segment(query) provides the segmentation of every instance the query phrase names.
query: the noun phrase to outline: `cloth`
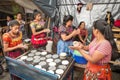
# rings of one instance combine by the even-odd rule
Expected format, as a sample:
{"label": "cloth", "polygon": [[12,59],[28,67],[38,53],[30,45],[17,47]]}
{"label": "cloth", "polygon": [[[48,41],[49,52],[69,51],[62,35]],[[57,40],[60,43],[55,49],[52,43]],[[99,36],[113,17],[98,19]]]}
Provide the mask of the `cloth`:
{"label": "cloth", "polygon": [[58,32],[59,30],[59,33],[60,37],[59,35],[60,39],[57,44],[57,54],[61,54],[59,53],[64,52],[69,53],[70,49],[69,50],[68,46],[72,45],[72,38],[68,40],[64,41],[62,40],[61,35],[62,34],[64,34],[69,35],[73,30],[73,28],[71,27],[66,28],[66,27],[62,25],[61,27],[60,25]]}
{"label": "cloth", "polygon": [[72,45],[72,41],[64,41],[60,39],[57,44],[57,54],[59,54],[63,52],[69,53],[70,49],[67,47]]}
{"label": "cloth", "polygon": [[112,49],[111,45],[109,41],[105,40],[103,42],[97,43],[96,42],[96,38],[90,43],[89,48],[89,54],[92,55],[94,55],[92,54],[96,51],[98,51],[102,54],[106,56],[105,57],[96,63],[99,64],[103,64],[108,63],[111,59],[111,53],[112,55],[111,51],[112,53]]}
{"label": "cloth", "polygon": [[[35,48],[41,47],[46,45],[47,44],[46,33],[41,33],[37,35],[32,35],[31,40],[31,42]],[[33,21],[30,25],[32,27],[30,28],[35,28],[36,32],[38,32],[44,29],[43,27],[45,26],[43,26],[44,24],[45,23],[41,22],[37,24]]]}
{"label": "cloth", "polygon": [[[58,32],[59,30],[59,35],[63,34],[70,35],[68,34],[72,33],[73,29],[72,26],[67,28],[66,27],[62,25],[61,27],[60,25]],[[70,38],[69,40],[71,40]],[[61,37],[60,36],[60,38],[61,38]]]}
{"label": "cloth", "polygon": [[114,24],[116,27],[120,27],[120,20],[116,20],[114,23]]}
{"label": "cloth", "polygon": [[99,65],[93,64],[89,62],[88,61],[87,66],[84,73],[84,79],[82,80],[111,80],[111,70],[109,64]]}

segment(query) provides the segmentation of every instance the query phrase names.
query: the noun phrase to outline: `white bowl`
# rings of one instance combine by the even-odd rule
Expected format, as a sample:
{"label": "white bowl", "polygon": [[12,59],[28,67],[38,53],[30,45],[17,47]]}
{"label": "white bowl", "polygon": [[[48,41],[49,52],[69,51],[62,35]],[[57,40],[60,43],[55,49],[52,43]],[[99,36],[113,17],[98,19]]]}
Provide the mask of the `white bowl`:
{"label": "white bowl", "polygon": [[45,61],[42,61],[38,64],[42,66],[46,65],[46,62]]}
{"label": "white bowl", "polygon": [[63,60],[62,63],[64,65],[68,65],[69,63],[69,61],[67,60]]}
{"label": "white bowl", "polygon": [[55,61],[53,62],[59,63],[62,61],[59,59],[55,59]]}
{"label": "white bowl", "polygon": [[35,67],[41,69],[42,68],[41,65],[35,65]]}
{"label": "white bowl", "polygon": [[56,66],[56,63],[55,62],[51,62],[50,61],[49,66]]}
{"label": "white bowl", "polygon": [[51,57],[55,59],[59,57],[58,54],[55,54]]}
{"label": "white bowl", "polygon": [[34,55],[34,53],[29,53],[28,55],[29,57],[33,57]]}
{"label": "white bowl", "polygon": [[33,61],[33,58],[30,57],[25,60],[29,61]]}
{"label": "white bowl", "polygon": [[54,74],[54,71],[50,70],[46,71],[53,74]]}
{"label": "white bowl", "polygon": [[73,44],[73,46],[79,46],[81,44],[77,41],[74,41]]}
{"label": "white bowl", "polygon": [[19,59],[23,60],[27,59],[27,56],[23,56]]}
{"label": "white bowl", "polygon": [[47,52],[42,52],[41,55],[43,55],[43,56],[47,54]]}
{"label": "white bowl", "polygon": [[63,70],[63,69],[58,69],[57,68],[56,73],[61,75],[61,73],[62,75],[64,71]]}
{"label": "white bowl", "polygon": [[45,57],[41,57],[40,60],[45,60],[46,58]]}
{"label": "white bowl", "polygon": [[34,56],[34,59],[40,59],[40,56]]}
{"label": "white bowl", "polygon": [[67,53],[63,52],[61,53],[60,54],[60,59],[65,59],[67,55]]}
{"label": "white bowl", "polygon": [[36,52],[35,55],[37,56],[41,55],[41,52]]}
{"label": "white bowl", "polygon": [[55,66],[51,66],[47,69],[52,70],[56,70],[56,67]]}
{"label": "white bowl", "polygon": [[33,60],[33,63],[39,63],[40,61],[40,59],[37,59]]}
{"label": "white bowl", "polygon": [[52,59],[47,59],[46,62],[52,62],[54,60]]}
{"label": "white bowl", "polygon": [[37,50],[31,50],[31,53],[33,53],[37,52]]}

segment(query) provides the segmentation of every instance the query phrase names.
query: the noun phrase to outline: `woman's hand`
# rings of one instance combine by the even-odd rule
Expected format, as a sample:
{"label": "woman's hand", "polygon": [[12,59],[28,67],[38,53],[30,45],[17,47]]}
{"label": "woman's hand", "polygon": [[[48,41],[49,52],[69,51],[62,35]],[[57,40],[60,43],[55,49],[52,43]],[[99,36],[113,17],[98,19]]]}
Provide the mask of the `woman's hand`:
{"label": "woman's hand", "polygon": [[73,36],[77,35],[81,32],[80,31],[78,28],[77,30],[75,30],[72,32]]}
{"label": "woman's hand", "polygon": [[74,50],[78,50],[78,51],[83,48],[83,44],[79,43],[81,44],[78,46],[69,46],[69,48]]}
{"label": "woman's hand", "polygon": [[16,46],[19,48],[24,49],[28,49],[28,46],[27,45],[23,45],[22,43]]}

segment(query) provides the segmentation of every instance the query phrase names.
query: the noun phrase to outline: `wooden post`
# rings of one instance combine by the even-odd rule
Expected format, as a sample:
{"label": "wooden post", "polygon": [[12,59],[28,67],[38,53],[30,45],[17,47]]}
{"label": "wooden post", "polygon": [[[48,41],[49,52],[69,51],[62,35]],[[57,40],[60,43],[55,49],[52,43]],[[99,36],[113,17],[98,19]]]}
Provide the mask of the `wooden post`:
{"label": "wooden post", "polygon": [[[51,28],[50,27],[50,24],[51,20],[49,16],[48,21],[47,29]],[[49,32],[48,34],[47,32],[47,38],[48,36]]]}

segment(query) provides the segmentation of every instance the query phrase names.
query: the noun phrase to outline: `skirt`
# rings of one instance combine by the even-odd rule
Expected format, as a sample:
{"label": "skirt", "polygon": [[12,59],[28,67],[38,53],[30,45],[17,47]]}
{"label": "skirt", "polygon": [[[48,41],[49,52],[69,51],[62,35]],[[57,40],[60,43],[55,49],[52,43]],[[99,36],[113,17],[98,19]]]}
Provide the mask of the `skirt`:
{"label": "skirt", "polygon": [[31,42],[35,49],[36,48],[42,47],[47,45],[47,39],[45,37],[47,36],[43,33],[36,35],[32,35],[31,40]]}
{"label": "skirt", "polygon": [[99,65],[90,63],[89,61],[87,64],[86,70],[85,68],[84,76],[83,80],[111,80],[111,70],[109,64]]}

